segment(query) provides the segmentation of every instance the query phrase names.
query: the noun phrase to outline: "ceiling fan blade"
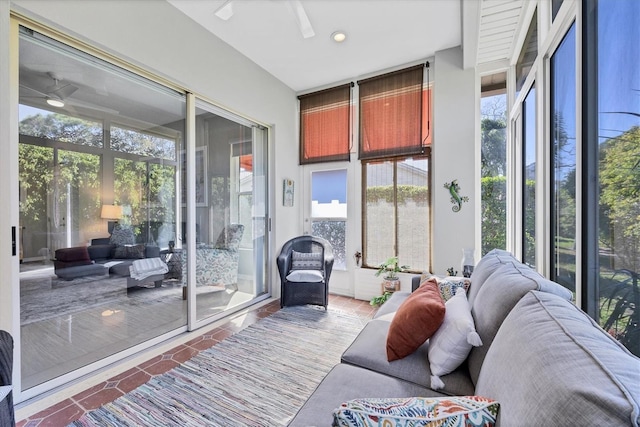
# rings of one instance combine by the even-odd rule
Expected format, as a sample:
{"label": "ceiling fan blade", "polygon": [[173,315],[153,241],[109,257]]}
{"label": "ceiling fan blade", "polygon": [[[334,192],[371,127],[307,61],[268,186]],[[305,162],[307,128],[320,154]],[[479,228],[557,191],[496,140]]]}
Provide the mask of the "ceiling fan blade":
{"label": "ceiling fan blade", "polygon": [[233,16],[233,9],[232,0],[227,0],[219,7],[218,7],[214,13],[217,17],[225,21],[229,19]]}
{"label": "ceiling fan blade", "polygon": [[65,100],[66,104],[83,109],[89,109],[113,115],[119,115],[119,111],[106,107],[104,107],[90,103],[81,101],[76,99],[69,99]]}
{"label": "ceiling fan blade", "polygon": [[71,84],[66,84],[66,85],[56,88],[48,92],[48,94],[52,94],[56,95],[62,99],[64,99],[70,96],[78,90],[78,87]]}
{"label": "ceiling fan blade", "polygon": [[309,38],[315,36],[314,30],[303,6],[300,0],[290,0],[289,4],[291,5],[293,11],[297,21],[300,30],[304,39]]}
{"label": "ceiling fan blade", "polygon": [[19,84],[19,88],[34,93],[38,95],[20,95],[21,97],[23,96],[35,98],[35,97],[46,98],[47,94],[38,90],[23,84]]}

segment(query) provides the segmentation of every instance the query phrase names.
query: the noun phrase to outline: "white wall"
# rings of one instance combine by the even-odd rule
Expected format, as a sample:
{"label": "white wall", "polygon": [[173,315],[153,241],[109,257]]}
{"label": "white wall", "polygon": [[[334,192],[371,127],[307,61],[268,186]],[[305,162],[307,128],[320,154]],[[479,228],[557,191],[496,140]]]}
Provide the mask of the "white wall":
{"label": "white wall", "polygon": [[[477,213],[475,209],[475,180],[478,161],[475,157],[476,124],[476,113],[479,109],[475,92],[475,69],[464,70],[462,66],[463,54],[460,47],[436,52],[435,63],[437,77],[434,87],[434,134],[432,188],[433,227],[432,273],[445,275],[447,268],[452,267],[461,274],[462,247],[474,248],[475,234],[475,220]],[[462,204],[462,209],[458,212],[453,212],[449,192],[443,185],[455,179],[459,182],[461,195],[469,197],[469,202]],[[476,248],[475,263],[478,261],[479,248]]]}

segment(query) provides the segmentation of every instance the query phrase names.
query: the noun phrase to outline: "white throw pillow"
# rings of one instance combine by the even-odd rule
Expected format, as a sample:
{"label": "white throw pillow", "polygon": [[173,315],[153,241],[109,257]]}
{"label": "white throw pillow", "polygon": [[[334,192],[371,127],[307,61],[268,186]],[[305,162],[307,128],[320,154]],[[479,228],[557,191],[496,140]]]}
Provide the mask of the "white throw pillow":
{"label": "white throw pillow", "polygon": [[467,358],[473,346],[481,346],[482,342],[475,328],[470,306],[464,288],[458,288],[454,296],[445,303],[445,313],[444,320],[441,326],[429,340],[428,355],[431,373],[431,388],[435,390],[443,388],[444,384],[439,377],[452,372]]}
{"label": "white throw pillow", "polygon": [[318,270],[292,270],[286,277],[287,280],[291,282],[321,282],[324,278],[322,272]]}

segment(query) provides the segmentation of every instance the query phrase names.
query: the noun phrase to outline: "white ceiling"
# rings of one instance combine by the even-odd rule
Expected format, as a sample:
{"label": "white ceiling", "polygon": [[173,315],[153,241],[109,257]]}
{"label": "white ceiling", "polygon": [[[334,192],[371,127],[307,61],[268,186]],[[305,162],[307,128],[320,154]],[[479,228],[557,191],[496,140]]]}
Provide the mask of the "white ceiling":
{"label": "white ceiling", "polygon": [[[301,0],[316,36],[304,39],[301,33],[290,0],[232,0],[233,16],[225,21],[216,16],[215,12],[226,0],[168,0],[171,4],[208,30],[249,58],[295,91],[300,92],[358,78],[393,67],[425,60],[440,50],[462,45],[461,0]],[[348,39],[339,45],[330,39],[330,35],[337,30],[345,31]]]}

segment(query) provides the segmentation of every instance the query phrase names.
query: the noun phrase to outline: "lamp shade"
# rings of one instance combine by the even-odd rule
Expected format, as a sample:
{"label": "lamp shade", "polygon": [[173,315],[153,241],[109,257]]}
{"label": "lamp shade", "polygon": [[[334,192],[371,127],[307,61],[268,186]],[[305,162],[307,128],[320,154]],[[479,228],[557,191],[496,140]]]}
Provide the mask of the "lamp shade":
{"label": "lamp shade", "polygon": [[122,206],[114,205],[102,205],[101,216],[102,219],[109,219],[114,220],[122,218],[123,211]]}

